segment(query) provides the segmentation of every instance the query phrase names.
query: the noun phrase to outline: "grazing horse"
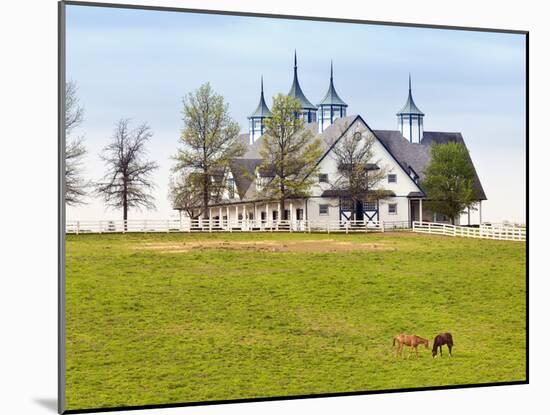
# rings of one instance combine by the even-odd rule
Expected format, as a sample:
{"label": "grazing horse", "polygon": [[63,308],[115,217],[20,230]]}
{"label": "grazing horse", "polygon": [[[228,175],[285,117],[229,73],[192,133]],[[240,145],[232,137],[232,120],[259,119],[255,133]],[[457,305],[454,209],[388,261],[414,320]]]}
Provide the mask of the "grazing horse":
{"label": "grazing horse", "polygon": [[417,356],[418,356],[418,352],[417,347],[423,343],[427,349],[429,347],[429,343],[428,339],[425,339],[415,335],[400,334],[394,337],[392,346],[395,346],[396,342],[398,346],[397,351],[397,355],[402,355],[403,346],[405,345],[414,348]]}
{"label": "grazing horse", "polygon": [[437,355],[437,348],[439,347],[440,354],[442,357],[442,346],[446,344],[448,346],[449,354],[452,358],[452,350],[453,344],[454,346],[453,339],[451,333],[441,333],[443,334],[438,334],[434,339],[433,343],[432,356],[434,359]]}

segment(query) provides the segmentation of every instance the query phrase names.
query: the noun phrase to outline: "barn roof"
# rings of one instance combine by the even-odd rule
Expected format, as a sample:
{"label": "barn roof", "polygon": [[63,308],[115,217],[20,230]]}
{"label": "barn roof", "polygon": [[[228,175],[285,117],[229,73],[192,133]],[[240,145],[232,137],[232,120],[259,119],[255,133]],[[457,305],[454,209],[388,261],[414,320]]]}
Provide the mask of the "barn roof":
{"label": "barn roof", "polygon": [[240,199],[244,199],[253,181],[254,181],[256,168],[261,165],[262,159],[248,159],[241,158],[237,159],[230,160],[230,166]]}
{"label": "barn roof", "polygon": [[[374,133],[392,154],[407,173],[412,168],[419,177],[420,181],[425,180],[425,175],[424,171],[431,160],[431,148],[432,144],[442,144],[450,142],[457,142],[466,146],[466,145],[460,132],[435,132],[425,131],[422,139],[420,143],[411,143],[403,137],[400,131],[388,130],[373,130]],[[470,162],[474,168],[474,189],[479,200],[487,200],[487,198],[471,158]]]}
{"label": "barn roof", "polygon": [[[372,130],[374,134],[400,165],[407,174],[413,173],[418,176],[420,183],[425,177],[424,171],[431,160],[431,145],[436,144],[443,144],[449,142],[456,142],[466,145],[460,132],[441,132],[425,131],[421,143],[411,143],[403,137],[399,130]],[[243,198],[250,191],[257,169],[261,164],[260,148],[263,142],[263,135],[252,144],[248,144],[249,134],[241,134],[238,138],[247,144],[247,153],[242,157],[231,161],[231,167],[237,186],[239,195]],[[355,115],[339,118],[319,135],[324,156],[329,152],[331,144],[335,142],[352,123],[360,117]],[[474,171],[474,189],[479,200],[487,200],[481,181],[470,158]],[[317,134],[318,123],[309,123],[305,126]],[[421,192],[417,196],[409,194],[409,197],[422,197]]]}

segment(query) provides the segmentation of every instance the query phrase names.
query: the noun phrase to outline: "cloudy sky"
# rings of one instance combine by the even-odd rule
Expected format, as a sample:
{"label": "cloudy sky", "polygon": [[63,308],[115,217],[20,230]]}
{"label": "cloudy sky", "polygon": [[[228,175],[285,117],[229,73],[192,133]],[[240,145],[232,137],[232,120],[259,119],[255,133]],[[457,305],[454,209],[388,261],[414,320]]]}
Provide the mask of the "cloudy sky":
{"label": "cloudy sky", "polygon": [[[130,218],[166,218],[174,215],[166,194],[172,155],[176,153],[181,125],[181,97],[208,81],[229,103],[231,116],[239,122],[243,131],[248,131],[247,117],[258,105],[260,78],[263,74],[266,97],[288,92],[292,82],[293,52],[297,49],[300,84],[309,100],[315,104],[323,97],[328,86],[331,58],[334,62],[335,85],[339,94],[348,104],[348,115],[361,114],[373,129],[397,129],[396,114],[405,102],[410,71],[415,102],[425,114],[425,131],[460,131],[465,139],[488,198],[483,207],[484,220],[498,221],[507,220],[524,222],[526,213],[525,54],[524,35],[388,26],[137,10],[68,5],[67,10],[67,79],[77,82],[79,98],[85,111],[83,124],[75,134],[84,135],[87,150],[85,175],[92,181],[102,177],[104,167],[98,155],[111,138],[116,121],[123,117],[132,119],[134,124],[147,121],[154,131],[148,154],[161,166],[154,176],[157,211],[130,211]],[[89,198],[85,206],[67,209],[67,219],[121,219],[121,212],[105,208],[100,199]]]}

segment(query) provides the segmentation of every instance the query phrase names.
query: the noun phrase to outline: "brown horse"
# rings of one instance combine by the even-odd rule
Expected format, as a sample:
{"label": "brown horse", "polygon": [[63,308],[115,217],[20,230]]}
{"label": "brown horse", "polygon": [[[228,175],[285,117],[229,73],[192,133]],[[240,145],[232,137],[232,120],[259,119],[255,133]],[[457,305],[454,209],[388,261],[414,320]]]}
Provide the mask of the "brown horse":
{"label": "brown horse", "polygon": [[434,339],[432,352],[432,356],[434,359],[437,355],[437,348],[439,347],[440,355],[442,358],[442,346],[446,344],[448,346],[449,354],[452,358],[452,350],[453,344],[454,346],[453,339],[451,333],[446,333],[438,334]]}
{"label": "brown horse", "polygon": [[417,356],[418,356],[418,352],[417,347],[422,344],[424,344],[425,348],[429,348],[429,342],[428,340],[415,335],[400,334],[394,337],[392,346],[395,346],[396,342],[398,346],[397,351],[397,355],[402,355],[403,346],[408,346],[414,348]]}

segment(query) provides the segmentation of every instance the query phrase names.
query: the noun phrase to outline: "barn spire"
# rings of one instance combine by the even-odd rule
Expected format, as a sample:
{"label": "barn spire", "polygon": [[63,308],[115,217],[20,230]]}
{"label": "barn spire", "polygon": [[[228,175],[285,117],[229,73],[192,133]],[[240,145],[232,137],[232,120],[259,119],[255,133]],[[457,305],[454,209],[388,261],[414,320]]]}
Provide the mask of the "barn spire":
{"label": "barn spire", "polygon": [[409,87],[407,101],[401,110],[396,114],[398,119],[398,126],[403,136],[412,143],[420,143],[423,136],[423,118],[425,114],[418,108],[414,101],[412,94],[412,87],[411,76],[409,72]]}
{"label": "barn spire", "polygon": [[272,114],[267,105],[264,97],[263,76],[261,76],[261,87],[260,100],[258,105],[255,111],[248,117],[250,126],[249,129],[250,134],[249,143],[252,144],[264,133],[265,129],[265,119],[271,117]]}
{"label": "barn spire", "polygon": [[302,90],[298,79],[297,62],[297,54],[295,49],[294,56],[294,71],[293,82],[290,90],[288,95],[296,99],[300,102],[301,106],[301,111],[298,117],[302,117],[306,123],[315,122],[316,120],[316,115],[317,107],[310,102],[306,97]]}
{"label": "barn spire", "polygon": [[319,133],[323,132],[327,127],[334,123],[335,119],[346,116],[346,109],[348,105],[339,97],[334,86],[333,69],[333,63],[331,59],[330,76],[329,87],[325,96],[318,105],[319,109]]}

